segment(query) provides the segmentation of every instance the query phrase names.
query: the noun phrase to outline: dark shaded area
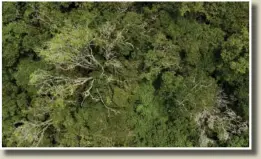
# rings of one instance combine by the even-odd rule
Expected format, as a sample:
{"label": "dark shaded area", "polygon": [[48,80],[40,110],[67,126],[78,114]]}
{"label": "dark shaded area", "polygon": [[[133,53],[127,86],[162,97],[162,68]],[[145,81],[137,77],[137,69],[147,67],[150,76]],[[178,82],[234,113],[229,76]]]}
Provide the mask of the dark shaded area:
{"label": "dark shaded area", "polygon": [[70,3],[66,3],[63,5],[59,5],[59,3],[56,4],[60,6],[60,8],[61,12],[64,13],[72,11],[72,10],[77,8],[76,2],[68,2]]}
{"label": "dark shaded area", "polygon": [[19,123],[15,123],[14,125],[16,128],[23,125],[23,123],[21,122],[17,122]]}
{"label": "dark shaded area", "polygon": [[158,89],[159,91],[160,86],[161,88],[162,78],[162,71],[153,82],[154,89],[157,91]]}

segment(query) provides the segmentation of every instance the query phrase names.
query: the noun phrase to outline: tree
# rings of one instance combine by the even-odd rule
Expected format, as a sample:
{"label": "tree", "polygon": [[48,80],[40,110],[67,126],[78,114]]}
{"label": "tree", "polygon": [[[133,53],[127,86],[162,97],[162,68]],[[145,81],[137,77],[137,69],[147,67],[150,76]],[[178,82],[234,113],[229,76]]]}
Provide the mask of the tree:
{"label": "tree", "polygon": [[13,3],[5,2],[3,6],[3,68],[2,72],[3,80],[3,146],[8,147],[161,147],[197,147],[201,146],[216,147],[245,147],[249,145],[248,127],[249,83],[249,52],[248,3],[234,2],[219,3],[215,2],[147,3],[107,3],[85,2],[57,2],[59,3],[17,2]]}

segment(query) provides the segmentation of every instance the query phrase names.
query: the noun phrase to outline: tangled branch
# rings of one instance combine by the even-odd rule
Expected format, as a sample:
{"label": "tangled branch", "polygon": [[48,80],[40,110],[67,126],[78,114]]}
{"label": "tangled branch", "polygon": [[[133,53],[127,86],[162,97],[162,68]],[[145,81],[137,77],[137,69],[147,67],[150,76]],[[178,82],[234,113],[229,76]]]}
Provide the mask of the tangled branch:
{"label": "tangled branch", "polygon": [[19,145],[24,143],[25,145],[26,143],[26,142],[31,144],[31,146],[36,147],[40,144],[46,131],[52,124],[52,119],[48,120],[44,122],[40,122],[38,121],[30,122],[26,121],[22,122],[23,124],[23,125],[17,128],[14,133],[17,138],[19,138],[18,142],[19,141],[20,141]]}

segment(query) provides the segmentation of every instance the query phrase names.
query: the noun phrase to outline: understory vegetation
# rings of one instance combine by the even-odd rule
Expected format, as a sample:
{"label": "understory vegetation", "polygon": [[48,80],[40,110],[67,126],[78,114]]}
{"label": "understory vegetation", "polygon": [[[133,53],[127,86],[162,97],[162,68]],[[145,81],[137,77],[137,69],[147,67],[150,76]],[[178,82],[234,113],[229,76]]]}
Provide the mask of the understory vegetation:
{"label": "understory vegetation", "polygon": [[249,147],[249,4],[244,2],[218,2],[132,3],[62,2],[3,2],[2,42],[3,46],[2,59],[3,63],[2,78],[2,116],[3,128],[2,139],[4,147]]}

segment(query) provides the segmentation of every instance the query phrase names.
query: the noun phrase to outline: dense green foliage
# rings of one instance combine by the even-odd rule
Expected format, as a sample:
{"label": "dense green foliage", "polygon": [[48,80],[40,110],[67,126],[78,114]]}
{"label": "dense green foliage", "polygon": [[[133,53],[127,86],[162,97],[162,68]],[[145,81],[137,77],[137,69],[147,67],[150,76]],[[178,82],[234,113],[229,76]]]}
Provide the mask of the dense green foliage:
{"label": "dense green foliage", "polygon": [[33,146],[48,147],[207,147],[249,147],[248,133],[249,75],[249,20],[249,3],[234,2],[218,3],[189,2],[184,3],[101,3],[59,2],[55,3],[3,2],[3,9],[3,105],[3,147],[29,147]]}

